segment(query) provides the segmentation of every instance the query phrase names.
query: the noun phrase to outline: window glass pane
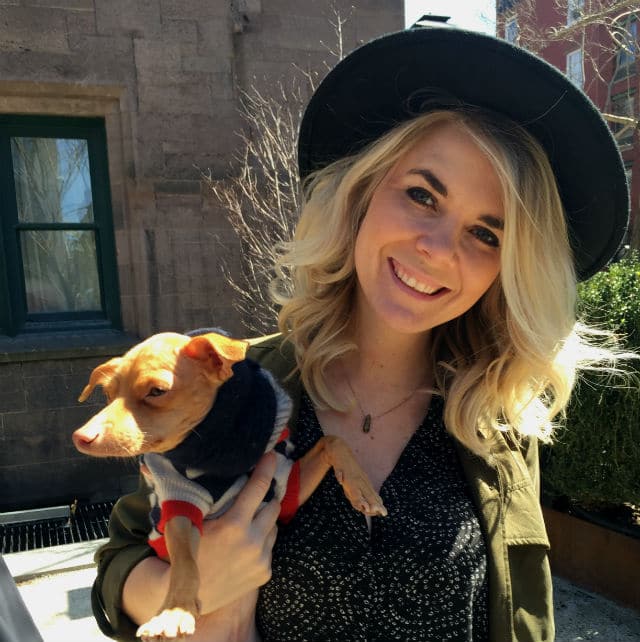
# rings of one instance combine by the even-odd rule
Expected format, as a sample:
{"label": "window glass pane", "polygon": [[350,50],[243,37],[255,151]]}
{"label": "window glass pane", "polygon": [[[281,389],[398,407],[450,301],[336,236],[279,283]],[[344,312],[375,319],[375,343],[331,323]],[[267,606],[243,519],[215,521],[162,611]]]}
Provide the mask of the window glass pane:
{"label": "window glass pane", "polygon": [[577,50],[567,55],[567,70],[566,74],[570,80],[580,87],[582,87],[584,82],[583,71],[583,63],[582,50]]}
{"label": "window glass pane", "polygon": [[626,117],[630,119],[629,123],[612,123],[612,128],[615,137],[620,145],[625,145],[632,142],[635,128],[634,113],[635,115],[634,98],[634,94],[625,94],[617,94],[612,99],[612,111],[614,115]]}
{"label": "window glass pane", "polygon": [[94,231],[66,230],[51,231],[31,230],[20,232],[27,304],[28,313],[80,311],[95,311],[101,309],[99,284]]}
{"label": "window glass pane", "polygon": [[637,51],[638,23],[634,20],[628,24],[619,54],[618,63],[619,67],[623,67],[628,66],[634,63]]}
{"label": "window glass pane", "polygon": [[568,0],[567,7],[567,26],[572,24],[581,18],[583,12],[584,6],[584,0]]}
{"label": "window glass pane", "polygon": [[93,223],[93,204],[90,179],[87,140],[44,138],[11,138],[11,147],[19,221],[35,223]]}

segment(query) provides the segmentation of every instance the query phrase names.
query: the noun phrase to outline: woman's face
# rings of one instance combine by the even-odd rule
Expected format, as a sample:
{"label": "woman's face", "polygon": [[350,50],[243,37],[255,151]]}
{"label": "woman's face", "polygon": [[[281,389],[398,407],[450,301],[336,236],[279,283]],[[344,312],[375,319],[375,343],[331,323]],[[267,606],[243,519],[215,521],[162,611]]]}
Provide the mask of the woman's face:
{"label": "woman's face", "polygon": [[433,128],[406,153],[387,174],[375,191],[357,236],[355,248],[355,268],[358,280],[357,314],[372,315],[389,329],[404,333],[422,333],[461,315],[473,306],[495,280],[499,272],[504,220],[501,186],[492,165],[465,131],[454,124],[446,123]]}

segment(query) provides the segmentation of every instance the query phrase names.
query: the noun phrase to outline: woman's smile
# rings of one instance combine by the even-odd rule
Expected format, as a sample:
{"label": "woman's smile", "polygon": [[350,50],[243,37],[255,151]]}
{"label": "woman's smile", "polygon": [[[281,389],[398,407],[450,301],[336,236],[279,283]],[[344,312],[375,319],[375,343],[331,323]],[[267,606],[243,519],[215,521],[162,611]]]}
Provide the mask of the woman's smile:
{"label": "woman's smile", "polygon": [[428,284],[426,277],[412,275],[409,271],[398,262],[391,258],[389,262],[394,275],[401,283],[417,293],[428,296],[430,298],[448,291],[444,286],[435,284],[431,280]]}

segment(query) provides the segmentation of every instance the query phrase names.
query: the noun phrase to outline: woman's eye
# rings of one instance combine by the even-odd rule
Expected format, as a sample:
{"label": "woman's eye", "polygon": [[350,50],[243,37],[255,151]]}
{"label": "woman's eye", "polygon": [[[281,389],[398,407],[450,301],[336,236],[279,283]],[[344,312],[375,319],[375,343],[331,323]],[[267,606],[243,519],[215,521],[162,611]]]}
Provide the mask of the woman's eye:
{"label": "woman's eye", "polygon": [[494,247],[500,247],[500,241],[496,234],[495,234],[490,230],[483,227],[473,228],[472,232],[481,242],[489,246]]}
{"label": "woman's eye", "polygon": [[156,387],[152,387],[147,394],[148,397],[158,397],[164,395],[167,391],[163,389]]}
{"label": "woman's eye", "polygon": [[412,187],[406,190],[408,195],[414,202],[420,205],[428,207],[435,207],[436,202],[431,193],[427,190],[421,187]]}

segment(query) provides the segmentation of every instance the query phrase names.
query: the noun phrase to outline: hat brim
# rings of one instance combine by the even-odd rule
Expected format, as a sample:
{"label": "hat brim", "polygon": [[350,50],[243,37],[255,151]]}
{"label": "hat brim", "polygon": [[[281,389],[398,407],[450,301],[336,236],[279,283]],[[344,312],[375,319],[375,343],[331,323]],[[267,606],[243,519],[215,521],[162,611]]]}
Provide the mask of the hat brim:
{"label": "hat brim", "polygon": [[604,267],[620,248],[629,221],[629,199],[625,171],[618,147],[606,122],[587,96],[554,67],[525,50],[488,35],[441,26],[407,30],[381,37],[357,49],[343,60],[327,75],[310,100],[301,124],[298,146],[299,171],[302,177],[339,159],[357,152],[396,125],[437,105],[420,100],[434,88],[453,96],[463,104],[485,108],[505,115],[528,130],[543,146],[554,171],[565,210],[578,279],[584,280]]}

